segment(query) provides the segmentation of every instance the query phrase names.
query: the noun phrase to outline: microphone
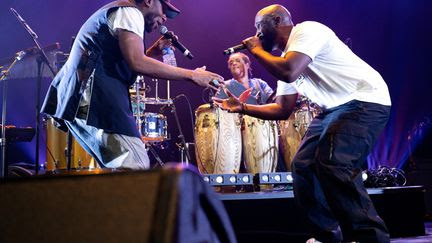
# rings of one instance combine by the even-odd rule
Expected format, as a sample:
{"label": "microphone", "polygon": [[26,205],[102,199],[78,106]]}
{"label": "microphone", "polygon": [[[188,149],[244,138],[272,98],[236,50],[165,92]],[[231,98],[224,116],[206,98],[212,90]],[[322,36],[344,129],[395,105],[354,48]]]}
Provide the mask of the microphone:
{"label": "microphone", "polygon": [[182,52],[184,56],[188,57],[189,59],[193,59],[194,56],[192,54],[182,43],[180,43],[172,31],[168,31],[167,27],[162,25],[161,25],[159,29],[160,34],[164,36],[167,39],[171,39],[172,42],[175,47]]}
{"label": "microphone", "polygon": [[24,51],[20,51],[16,53],[16,58],[18,61],[22,59],[27,53]]}
{"label": "microphone", "polygon": [[[242,50],[246,49],[246,44],[245,46],[242,42],[242,44],[237,45],[229,48],[223,51],[224,55],[229,55]],[[261,40],[263,39],[263,34],[258,32],[256,36]]]}
{"label": "microphone", "polygon": [[246,49],[246,46],[244,44],[240,44],[229,48],[225,50],[224,50],[223,54],[225,55],[229,55],[242,50]]}
{"label": "microphone", "polygon": [[36,33],[31,29],[25,21],[18,13],[15,9],[11,8],[10,9],[11,11],[21,23],[27,30],[30,34],[31,36],[32,34],[33,38],[37,39],[38,37]]}

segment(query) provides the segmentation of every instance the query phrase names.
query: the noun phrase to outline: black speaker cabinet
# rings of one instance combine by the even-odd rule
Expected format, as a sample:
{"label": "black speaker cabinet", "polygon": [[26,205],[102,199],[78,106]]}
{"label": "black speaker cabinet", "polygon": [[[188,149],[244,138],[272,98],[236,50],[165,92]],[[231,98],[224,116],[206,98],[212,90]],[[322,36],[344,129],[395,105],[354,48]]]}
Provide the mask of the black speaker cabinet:
{"label": "black speaker cabinet", "polygon": [[177,166],[158,170],[136,172],[108,173],[84,175],[65,175],[10,179],[0,181],[0,242],[188,242],[236,242],[230,221],[221,202],[215,197],[214,193],[198,174],[189,169],[183,169]]}

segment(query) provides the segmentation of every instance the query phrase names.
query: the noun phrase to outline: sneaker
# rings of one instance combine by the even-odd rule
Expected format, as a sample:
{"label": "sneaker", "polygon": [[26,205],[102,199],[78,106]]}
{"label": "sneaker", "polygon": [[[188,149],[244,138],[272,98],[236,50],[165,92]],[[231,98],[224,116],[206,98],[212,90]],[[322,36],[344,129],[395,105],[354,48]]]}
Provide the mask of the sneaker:
{"label": "sneaker", "polygon": [[306,243],[323,243],[319,241],[314,238],[311,238],[307,240]]}

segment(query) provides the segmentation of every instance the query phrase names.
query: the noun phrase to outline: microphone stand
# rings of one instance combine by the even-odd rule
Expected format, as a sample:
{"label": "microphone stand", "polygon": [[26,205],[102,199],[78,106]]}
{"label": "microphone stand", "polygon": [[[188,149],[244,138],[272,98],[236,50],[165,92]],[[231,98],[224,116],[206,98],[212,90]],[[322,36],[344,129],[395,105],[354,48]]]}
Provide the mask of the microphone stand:
{"label": "microphone stand", "polygon": [[189,163],[187,162],[192,160],[191,159],[187,146],[185,139],[180,123],[177,112],[176,111],[175,103],[173,102],[171,106],[171,113],[173,113],[175,118],[179,133],[178,137],[180,140],[180,144],[178,145],[181,153],[182,164],[184,162],[183,160],[183,156],[185,153],[187,161],[186,163]]}
{"label": "microphone stand", "polygon": [[9,65],[8,69],[2,72],[0,77],[0,81],[3,82],[3,88],[2,109],[2,118],[1,122],[2,126],[1,131],[1,136],[0,140],[1,152],[0,175],[0,179],[5,177],[5,168],[7,167],[6,160],[6,142],[7,144],[6,137],[6,123],[7,95],[7,77],[10,73],[10,71],[17,62],[22,59],[22,57],[26,54],[22,51],[17,53],[15,58],[13,62]]}
{"label": "microphone stand", "polygon": [[35,174],[38,174],[39,170],[39,147],[40,125],[40,93],[42,77],[42,64],[46,64],[55,77],[56,73],[54,69],[50,63],[47,56],[37,39],[38,38],[37,34],[33,31],[19,14],[12,7],[11,10],[18,20],[23,26],[26,31],[28,32],[36,46],[38,54],[37,62],[38,68],[38,73],[36,87],[36,116],[35,135],[36,139],[35,152]]}

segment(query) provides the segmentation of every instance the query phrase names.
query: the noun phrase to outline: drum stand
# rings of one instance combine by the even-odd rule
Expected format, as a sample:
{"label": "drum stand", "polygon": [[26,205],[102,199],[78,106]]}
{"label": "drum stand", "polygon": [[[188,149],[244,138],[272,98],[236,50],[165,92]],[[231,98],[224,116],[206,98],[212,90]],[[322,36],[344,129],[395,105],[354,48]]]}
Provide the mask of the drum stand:
{"label": "drum stand", "polygon": [[[164,163],[153,147],[153,145],[149,143],[150,144],[146,144],[149,151],[150,151],[157,161],[160,167],[163,167],[165,164]],[[158,165],[156,164],[155,163],[154,168]]]}

